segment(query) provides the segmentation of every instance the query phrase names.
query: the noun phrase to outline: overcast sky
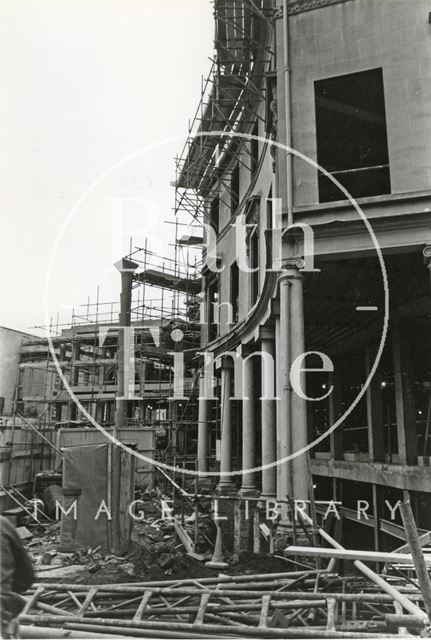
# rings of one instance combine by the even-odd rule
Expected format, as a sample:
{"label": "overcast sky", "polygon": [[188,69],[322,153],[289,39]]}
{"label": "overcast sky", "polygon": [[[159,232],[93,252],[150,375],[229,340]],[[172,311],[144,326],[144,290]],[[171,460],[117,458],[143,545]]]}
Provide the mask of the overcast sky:
{"label": "overcast sky", "polygon": [[[174,227],[160,224],[173,216],[174,191],[170,184],[175,175],[174,156],[181,151],[188,123],[198,104],[202,77],[209,71],[213,40],[212,6],[207,0],[157,0],[0,0],[0,68],[3,96],[0,102],[0,204],[2,212],[1,274],[3,283],[0,325],[22,330],[45,324],[44,297],[48,281],[48,315],[66,317],[72,306],[95,300],[99,284],[101,301],[118,299],[119,276],[112,268],[113,261],[127,251],[131,234],[134,244],[141,245],[148,234],[155,251],[163,253]],[[119,198],[123,199],[123,221],[120,225]]]}

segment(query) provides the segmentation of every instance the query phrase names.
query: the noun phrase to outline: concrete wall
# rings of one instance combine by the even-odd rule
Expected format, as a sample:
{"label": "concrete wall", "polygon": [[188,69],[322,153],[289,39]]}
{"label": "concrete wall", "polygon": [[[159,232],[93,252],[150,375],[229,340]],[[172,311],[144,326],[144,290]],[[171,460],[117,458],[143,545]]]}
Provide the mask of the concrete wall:
{"label": "concrete wall", "polygon": [[0,327],[0,396],[5,398],[4,414],[7,415],[11,413],[14,394],[14,390],[18,380],[19,358],[23,338],[32,337],[28,334],[3,327]]}
{"label": "concrete wall", "polygon": [[[0,427],[0,481],[6,487],[14,485],[23,488],[26,484],[33,482],[35,474],[55,467],[55,452],[36,432],[25,424],[21,424],[18,417],[13,427],[12,419],[3,419],[3,423]],[[55,441],[56,431],[51,428],[44,428],[41,432],[44,437],[51,442]],[[0,507],[5,507],[5,504],[0,490]],[[34,426],[36,423],[31,421]]]}
{"label": "concrete wall", "polygon": [[[350,0],[345,2],[293,15],[289,17],[291,69],[293,147],[316,161],[314,81],[332,77],[382,67],[383,73],[392,194],[428,190],[431,184],[431,112],[429,105],[431,94],[431,26],[427,21],[431,7],[430,0]],[[297,158],[294,163],[295,205],[318,203],[317,171]]]}
{"label": "concrete wall", "polygon": [[[428,23],[428,14],[431,9],[431,0],[348,0],[289,15],[293,147],[313,160],[317,159],[316,142],[314,81],[381,67],[383,72],[391,184],[392,194],[413,194],[429,190],[431,185],[431,111],[428,106],[431,96],[431,27]],[[236,258],[235,231],[228,225],[234,221],[231,214],[229,190],[222,185],[219,192],[220,198],[219,235],[217,251],[225,270],[219,275],[219,303],[230,302],[230,267]],[[264,235],[267,224],[267,198],[273,179],[271,154],[268,152],[252,193],[261,197],[260,216],[260,284],[262,288],[265,272],[265,244]],[[302,160],[294,159],[294,206],[303,206],[318,203],[317,170]],[[240,272],[239,281],[240,296],[239,319],[245,318],[250,308],[250,274]],[[249,155],[244,152],[241,157],[240,176],[240,199],[244,196],[250,184]],[[219,335],[227,335],[230,331],[227,309],[221,307]],[[279,142],[283,141],[282,119],[285,109],[279,97]],[[265,119],[265,106],[262,101],[258,109],[259,117]],[[381,196],[375,200],[377,208],[383,207],[385,196]],[[278,61],[279,82],[283,72],[283,59]],[[328,203],[326,215],[328,220],[335,216]],[[264,123],[259,119],[259,134],[264,135]],[[280,163],[279,174],[283,177],[283,158]],[[229,187],[230,174],[226,173],[224,180]],[[319,212],[316,216],[320,220],[323,215]]]}
{"label": "concrete wall", "polygon": [[[137,428],[126,428],[121,430],[119,438],[122,442],[132,445],[136,445],[136,451],[147,459],[136,458],[135,465],[135,481],[142,488],[148,487],[152,489],[154,482],[154,468],[150,461],[154,458],[155,442],[155,430],[151,427],[141,427]],[[58,449],[69,447],[98,444],[103,444],[109,441],[103,433],[96,429],[82,428],[75,428],[71,429],[61,428],[57,431],[56,444]],[[112,429],[107,429],[108,433],[112,434]],[[57,463],[61,462],[58,456]]]}

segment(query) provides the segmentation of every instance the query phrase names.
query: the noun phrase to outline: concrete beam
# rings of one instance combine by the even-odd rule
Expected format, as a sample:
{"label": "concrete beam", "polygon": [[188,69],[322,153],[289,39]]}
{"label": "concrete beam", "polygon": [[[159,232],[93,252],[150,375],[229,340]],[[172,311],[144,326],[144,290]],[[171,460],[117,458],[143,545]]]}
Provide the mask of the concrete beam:
{"label": "concrete beam", "polygon": [[344,480],[378,484],[378,485],[421,492],[431,492],[431,475],[429,467],[424,467],[390,464],[375,462],[360,462],[325,460],[319,460],[313,459],[311,462],[312,475],[327,477],[333,477]]}

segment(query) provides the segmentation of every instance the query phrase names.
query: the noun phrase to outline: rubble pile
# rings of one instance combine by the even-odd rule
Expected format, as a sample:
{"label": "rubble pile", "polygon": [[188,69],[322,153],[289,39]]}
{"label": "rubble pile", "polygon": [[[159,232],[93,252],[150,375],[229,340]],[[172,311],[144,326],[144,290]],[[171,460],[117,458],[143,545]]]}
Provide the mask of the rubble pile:
{"label": "rubble pile", "polygon": [[[216,527],[209,513],[200,513],[196,524],[196,515],[189,504],[184,511],[182,530],[195,542],[196,553],[189,553],[178,536],[174,522],[162,517],[159,491],[140,495],[145,504],[141,519],[134,522],[130,551],[124,556],[104,552],[98,547],[88,547],[65,553],[60,551],[60,522],[44,520],[36,523],[29,516],[24,516],[25,527],[20,527],[24,543],[36,569],[37,579],[44,583],[54,583],[60,579],[80,584],[138,582],[144,580],[165,580],[171,578],[200,578],[214,576],[214,570],[204,564],[212,557],[216,534]],[[238,556],[226,554],[229,564],[228,573],[252,573],[260,571],[285,571],[288,561],[263,554],[245,553]]]}

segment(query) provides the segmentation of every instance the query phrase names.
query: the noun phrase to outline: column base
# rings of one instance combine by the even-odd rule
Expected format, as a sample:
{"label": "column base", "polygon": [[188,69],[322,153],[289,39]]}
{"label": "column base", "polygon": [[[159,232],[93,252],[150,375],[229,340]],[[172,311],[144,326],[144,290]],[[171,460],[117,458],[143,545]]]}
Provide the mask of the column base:
{"label": "column base", "polygon": [[290,545],[303,546],[309,546],[310,542],[301,526],[299,522],[295,523],[295,528],[290,520],[281,520],[277,523],[275,538],[275,549],[277,553],[282,553],[286,547]]}
{"label": "column base", "polygon": [[223,569],[229,567],[229,564],[225,562],[219,561],[207,561],[206,563],[205,561],[205,566],[215,569]]}
{"label": "column base", "polygon": [[239,495],[241,498],[245,498],[249,497],[250,498],[258,498],[259,496],[259,491],[256,487],[252,487],[242,486],[239,491]]}
{"label": "column base", "polygon": [[275,492],[271,494],[269,493],[262,493],[260,496],[260,500],[264,501],[265,502],[272,501],[276,502],[277,501]]}
{"label": "column base", "polygon": [[201,476],[203,477],[198,477],[197,486],[198,486],[198,490],[201,491],[210,493],[213,487],[213,479],[212,481],[210,477]]}
{"label": "column base", "polygon": [[228,483],[222,484],[219,482],[217,486],[215,491],[220,495],[235,495],[238,493],[237,488],[233,483]]}
{"label": "column base", "polygon": [[285,548],[291,543],[293,538],[292,533],[293,529],[292,524],[289,520],[280,520],[277,525],[276,529],[275,540],[275,548],[276,552],[282,555]]}

